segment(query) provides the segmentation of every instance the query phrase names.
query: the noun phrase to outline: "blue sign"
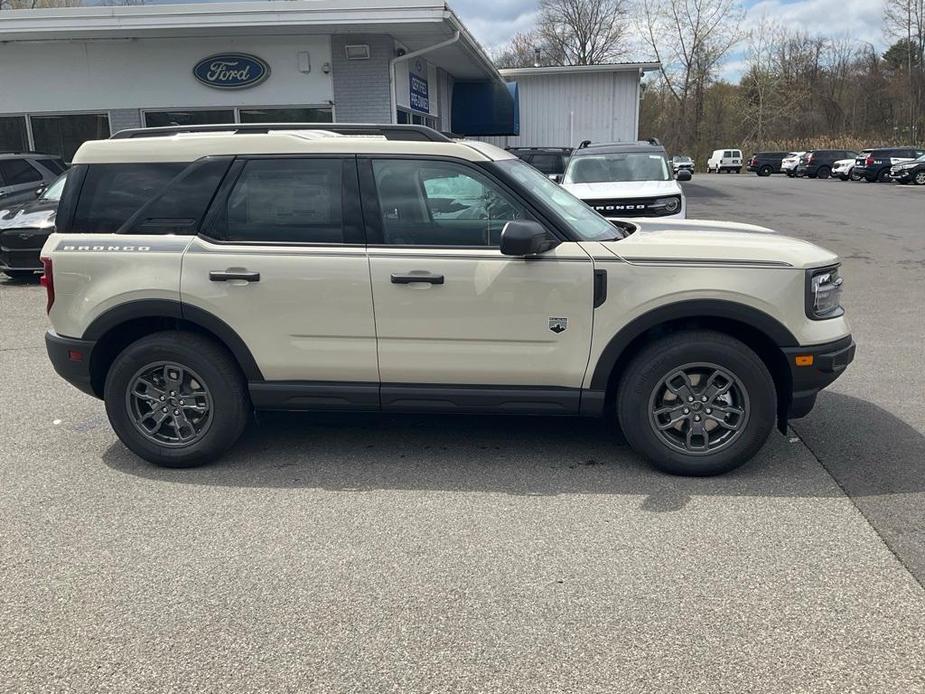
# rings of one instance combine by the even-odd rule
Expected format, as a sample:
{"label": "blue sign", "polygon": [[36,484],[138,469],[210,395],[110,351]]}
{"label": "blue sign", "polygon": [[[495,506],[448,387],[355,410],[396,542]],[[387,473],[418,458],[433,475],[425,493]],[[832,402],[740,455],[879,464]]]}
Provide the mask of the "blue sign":
{"label": "blue sign", "polygon": [[422,112],[429,113],[429,104],[428,83],[426,79],[423,79],[412,73],[409,73],[410,81],[409,104],[411,109]]}
{"label": "blue sign", "polygon": [[270,67],[266,62],[256,56],[239,53],[227,53],[210,56],[199,61],[193,69],[193,74],[198,81],[210,87],[221,89],[241,89],[254,86],[264,81],[270,75]]}

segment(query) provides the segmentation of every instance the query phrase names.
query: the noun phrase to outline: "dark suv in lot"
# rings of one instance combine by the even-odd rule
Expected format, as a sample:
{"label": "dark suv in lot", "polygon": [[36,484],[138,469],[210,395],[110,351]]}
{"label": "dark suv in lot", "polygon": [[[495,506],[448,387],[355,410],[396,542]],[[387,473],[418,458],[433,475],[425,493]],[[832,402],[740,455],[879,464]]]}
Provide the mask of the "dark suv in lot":
{"label": "dark suv in lot", "polygon": [[797,176],[802,176],[825,179],[830,177],[835,162],[844,159],[856,158],[859,153],[849,150],[815,150],[804,153],[796,170]]}
{"label": "dark suv in lot", "polygon": [[548,176],[557,180],[563,175],[572,152],[571,148],[541,147],[509,147],[508,151]]}
{"label": "dark suv in lot", "polygon": [[36,272],[42,270],[40,252],[49,235],[53,232],[57,209],[67,176],[67,171],[47,188],[39,188],[29,201],[9,207],[0,207],[0,270],[9,277],[16,280],[27,280],[35,276]]}
{"label": "dark suv in lot", "polygon": [[911,161],[925,154],[925,150],[917,149],[913,147],[894,147],[873,149],[864,157],[858,156],[852,173],[860,180],[887,182],[891,180],[891,168],[895,165]]}
{"label": "dark suv in lot", "polygon": [[789,156],[790,152],[760,152],[758,153],[753,153],[747,164],[747,171],[757,173],[758,176],[768,176],[774,173],[782,173],[781,165],[783,158]]}

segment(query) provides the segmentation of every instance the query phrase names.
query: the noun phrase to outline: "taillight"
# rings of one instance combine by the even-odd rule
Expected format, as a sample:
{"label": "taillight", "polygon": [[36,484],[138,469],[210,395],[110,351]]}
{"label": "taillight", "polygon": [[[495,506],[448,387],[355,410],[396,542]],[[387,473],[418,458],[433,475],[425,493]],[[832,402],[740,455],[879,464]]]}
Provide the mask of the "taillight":
{"label": "taillight", "polygon": [[46,288],[47,298],[46,312],[50,312],[55,299],[55,294],[53,272],[53,266],[52,259],[42,256],[41,260],[43,267],[43,274],[40,279],[40,284]]}
{"label": "taillight", "polygon": [[807,164],[808,163],[811,163],[813,160],[814,159],[814,155],[813,154],[809,154],[806,159]]}
{"label": "taillight", "polygon": [[865,166],[868,167],[872,167],[874,163],[874,159],[872,155],[868,155],[866,159],[865,160]]}

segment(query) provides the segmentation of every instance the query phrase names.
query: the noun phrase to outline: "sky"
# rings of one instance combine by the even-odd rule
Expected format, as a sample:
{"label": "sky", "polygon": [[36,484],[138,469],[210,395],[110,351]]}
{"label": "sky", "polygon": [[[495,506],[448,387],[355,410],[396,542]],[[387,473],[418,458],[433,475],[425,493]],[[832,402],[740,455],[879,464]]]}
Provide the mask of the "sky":
{"label": "sky", "polygon": [[[885,48],[881,28],[882,0],[743,0],[746,11],[745,28],[756,23],[764,16],[790,27],[799,28],[812,34],[825,34],[831,36],[848,36],[873,43],[879,49]],[[483,46],[490,51],[501,47],[516,33],[530,31],[536,18],[538,0],[449,0],[449,4],[463,20]],[[744,66],[744,56],[741,50],[730,54],[721,71],[723,78],[737,80]],[[643,54],[630,56],[638,60],[651,57]]]}

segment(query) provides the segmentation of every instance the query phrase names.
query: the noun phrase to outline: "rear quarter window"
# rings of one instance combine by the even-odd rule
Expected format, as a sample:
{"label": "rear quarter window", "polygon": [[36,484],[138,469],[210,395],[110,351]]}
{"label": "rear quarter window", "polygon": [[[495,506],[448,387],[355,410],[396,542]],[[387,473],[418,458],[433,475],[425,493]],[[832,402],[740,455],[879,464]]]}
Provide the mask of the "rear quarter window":
{"label": "rear quarter window", "polygon": [[89,164],[79,193],[72,221],[67,231],[75,233],[98,233],[195,234],[209,204],[230,163],[230,159],[216,159],[192,163]]}

